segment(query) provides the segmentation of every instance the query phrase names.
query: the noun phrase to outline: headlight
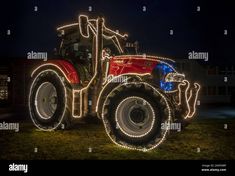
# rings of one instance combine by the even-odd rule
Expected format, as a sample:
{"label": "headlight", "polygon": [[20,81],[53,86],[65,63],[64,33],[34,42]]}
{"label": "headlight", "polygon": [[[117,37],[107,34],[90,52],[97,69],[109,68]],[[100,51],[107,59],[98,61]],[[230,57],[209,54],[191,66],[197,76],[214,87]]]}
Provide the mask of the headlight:
{"label": "headlight", "polygon": [[185,79],[185,75],[184,74],[174,73],[170,72],[172,73],[168,73],[165,78],[165,82],[181,82]]}

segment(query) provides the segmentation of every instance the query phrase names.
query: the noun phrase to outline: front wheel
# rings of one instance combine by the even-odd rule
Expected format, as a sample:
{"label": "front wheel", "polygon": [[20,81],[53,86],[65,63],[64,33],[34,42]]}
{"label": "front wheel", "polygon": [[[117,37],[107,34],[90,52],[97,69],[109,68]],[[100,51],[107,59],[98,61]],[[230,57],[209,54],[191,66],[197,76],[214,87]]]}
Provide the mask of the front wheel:
{"label": "front wheel", "polygon": [[128,84],[122,85],[111,92],[104,103],[103,110],[103,119],[105,128],[108,135],[113,142],[123,147],[128,148],[146,151],[154,148],[158,146],[164,139],[166,135],[168,128],[161,128],[167,126],[163,124],[169,123],[171,115],[171,111],[169,105],[165,96],[159,91],[155,89],[149,85],[144,83],[134,84]]}
{"label": "front wheel", "polygon": [[55,129],[61,126],[66,128],[70,123],[68,103],[71,92],[69,88],[65,86],[65,84],[62,78],[56,71],[50,70],[46,70],[39,73],[34,79],[32,83],[30,88],[29,99],[29,110],[30,116],[35,126],[39,127],[38,128],[46,131]]}

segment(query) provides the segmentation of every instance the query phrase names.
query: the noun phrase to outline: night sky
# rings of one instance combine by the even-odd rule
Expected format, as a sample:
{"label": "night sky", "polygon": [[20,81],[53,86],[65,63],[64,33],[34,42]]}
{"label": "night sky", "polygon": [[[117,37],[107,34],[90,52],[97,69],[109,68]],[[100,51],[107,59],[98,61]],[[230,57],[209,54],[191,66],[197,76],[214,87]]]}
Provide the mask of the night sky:
{"label": "night sky", "polygon": [[[59,42],[56,31],[56,27],[73,22],[77,22],[78,14],[84,13],[94,17],[100,16],[104,16],[106,20],[106,25],[112,29],[128,33],[131,41],[139,41],[142,53],[152,54],[174,58],[188,58],[188,52],[192,51],[209,52],[209,61],[205,64],[235,63],[234,54],[235,51],[234,36],[235,31],[233,25],[235,21],[234,16],[234,7],[229,0],[218,1],[192,0],[126,0],[122,1],[118,0],[44,0],[28,0],[16,1],[9,0],[1,3],[0,10],[0,53],[1,59],[8,56],[13,57],[26,58],[28,52],[32,51],[52,53],[53,49],[58,46]],[[12,35],[6,35],[9,28]],[[170,30],[174,31],[174,35],[170,35]],[[228,31],[228,35],[224,35],[224,30]],[[92,8],[92,12],[88,11],[90,5]],[[197,11],[197,6],[200,6],[200,12]],[[37,5],[38,11],[33,10]],[[147,8],[143,12],[143,6]]]}

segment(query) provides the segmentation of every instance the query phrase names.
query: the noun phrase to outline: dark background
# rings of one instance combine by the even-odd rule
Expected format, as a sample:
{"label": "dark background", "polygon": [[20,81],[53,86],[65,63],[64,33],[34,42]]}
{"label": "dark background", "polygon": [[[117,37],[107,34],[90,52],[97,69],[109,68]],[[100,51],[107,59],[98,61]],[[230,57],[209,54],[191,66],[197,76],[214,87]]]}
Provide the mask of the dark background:
{"label": "dark background", "polygon": [[[0,8],[0,89],[5,91],[6,98],[0,100],[0,121],[7,121],[20,122],[20,133],[4,131],[0,132],[0,159],[17,159],[22,160],[43,159],[138,159],[155,159],[180,160],[193,159],[218,160],[235,159],[235,145],[234,141],[235,127],[235,110],[234,106],[235,102],[235,66],[234,53],[235,49],[234,40],[234,6],[231,0],[216,1],[196,0],[95,0],[14,0],[1,1]],[[180,73],[191,72],[186,76],[200,78],[202,88],[200,98],[208,98],[210,104],[200,103],[197,116],[192,124],[181,133],[174,133],[162,146],[150,153],[146,153],[121,149],[112,144],[105,133],[102,125],[90,123],[80,123],[72,129],[61,132],[60,130],[50,133],[41,132],[35,129],[28,114],[28,96],[30,81],[30,74],[39,61],[26,59],[29,51],[53,53],[53,49],[58,46],[59,42],[56,31],[56,27],[73,22],[77,22],[77,18],[82,12],[92,17],[104,16],[109,28],[128,33],[132,41],[139,40],[142,52],[180,59],[181,68]],[[209,52],[209,61],[197,60],[199,64],[187,59],[190,51],[203,52]],[[11,29],[11,35],[7,35],[7,29]],[[173,36],[169,34],[171,29],[175,31]],[[223,81],[225,76],[229,78],[227,83]],[[94,10],[88,13],[89,5]],[[38,6],[38,12],[34,11],[34,6]],[[201,7],[201,11],[197,13],[197,6]],[[228,35],[224,35],[224,29],[228,30]],[[91,146],[93,153],[88,152]],[[142,11],[144,5],[147,11]],[[7,77],[11,78],[8,83]],[[222,103],[225,99],[227,104]],[[38,152],[34,153],[37,147]],[[197,70],[199,68],[204,71]]]}
{"label": "dark background", "polygon": [[[56,27],[73,22],[77,22],[78,14],[84,13],[94,17],[100,15],[105,17],[107,26],[115,30],[117,29],[121,32],[127,32],[132,41],[139,41],[142,52],[174,58],[187,58],[190,51],[205,52],[209,52],[209,62],[204,62],[204,64],[224,64],[235,63],[233,56],[235,50],[235,46],[233,42],[234,34],[234,28],[232,25],[234,22],[234,6],[232,2],[228,0],[218,1],[192,0],[180,0],[176,1],[170,0],[124,0],[126,1],[114,0],[110,1],[106,0],[69,0],[65,1],[59,0],[26,0],[20,1],[9,0],[7,1],[1,1],[0,10],[0,56],[2,60],[5,57],[12,57],[25,58],[30,51],[43,52],[47,52],[51,54],[54,48],[57,47],[59,42],[57,36]],[[11,29],[11,36],[6,35],[8,29]],[[228,35],[224,35],[224,29],[228,29]],[[34,11],[34,6],[38,6],[38,12]],[[201,11],[197,13],[197,6],[200,6]],[[89,6],[92,6],[92,12],[88,12]],[[172,28],[174,31],[174,35],[169,34]],[[143,12],[143,6],[146,6],[146,12]]]}

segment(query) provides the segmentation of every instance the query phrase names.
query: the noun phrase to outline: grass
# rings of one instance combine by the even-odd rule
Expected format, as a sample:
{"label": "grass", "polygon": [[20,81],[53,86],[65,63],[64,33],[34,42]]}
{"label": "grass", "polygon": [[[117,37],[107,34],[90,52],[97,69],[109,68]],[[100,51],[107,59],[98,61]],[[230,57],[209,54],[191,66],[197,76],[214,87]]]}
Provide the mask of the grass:
{"label": "grass", "polygon": [[[204,119],[202,120],[195,120],[185,129],[181,132],[171,133],[160,147],[149,152],[141,152],[124,149],[119,147],[112,143],[105,133],[102,124],[79,124],[73,129],[64,131],[60,130],[49,132],[38,131],[30,122],[24,122],[20,123],[20,131],[16,133],[12,131],[0,131],[0,159],[14,160],[49,159],[72,159],[70,160],[77,159],[112,159],[116,160],[121,159],[158,159],[162,160],[191,159],[195,160],[200,159],[219,159],[235,159],[235,144],[234,140],[235,132],[235,119],[225,120]],[[224,123],[228,124],[228,129],[224,130]],[[89,152],[89,147],[92,148],[92,153]],[[36,147],[38,151],[35,154],[34,150]],[[198,148],[200,148],[200,152],[197,152]]]}

